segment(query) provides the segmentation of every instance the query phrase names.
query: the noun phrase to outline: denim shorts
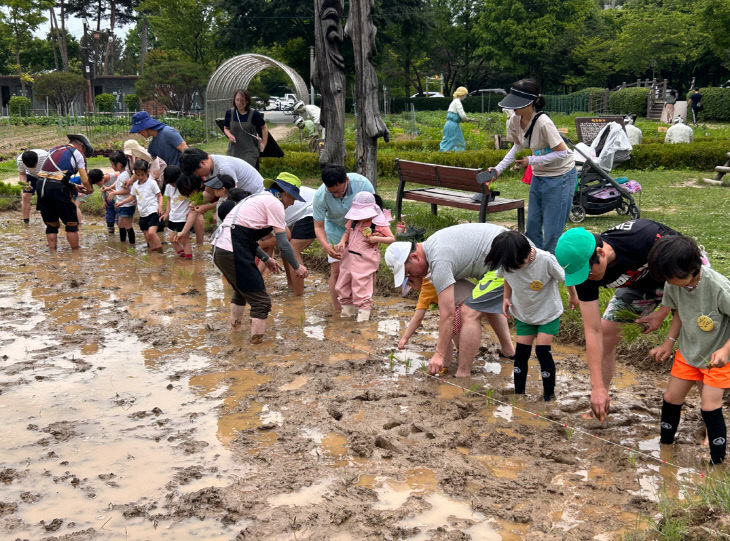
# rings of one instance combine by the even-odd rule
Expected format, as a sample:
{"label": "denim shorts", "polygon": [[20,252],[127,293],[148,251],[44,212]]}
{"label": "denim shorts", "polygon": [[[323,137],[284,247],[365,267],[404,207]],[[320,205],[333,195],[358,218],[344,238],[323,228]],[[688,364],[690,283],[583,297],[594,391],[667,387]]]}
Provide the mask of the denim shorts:
{"label": "denim shorts", "polygon": [[136,204],[131,206],[120,207],[117,209],[117,213],[119,217],[131,217],[134,215],[136,208]]}

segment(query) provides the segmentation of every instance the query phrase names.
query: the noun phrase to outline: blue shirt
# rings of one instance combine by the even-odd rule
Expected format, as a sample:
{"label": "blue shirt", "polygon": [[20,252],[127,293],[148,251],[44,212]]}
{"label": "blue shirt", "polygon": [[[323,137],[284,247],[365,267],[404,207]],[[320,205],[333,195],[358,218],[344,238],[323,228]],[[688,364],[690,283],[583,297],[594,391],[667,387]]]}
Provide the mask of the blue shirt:
{"label": "blue shirt", "polygon": [[312,205],[313,211],[313,219],[317,221],[324,221],[325,231],[327,235],[328,242],[334,244],[338,243],[344,233],[347,220],[345,216],[349,210],[356,193],[363,191],[375,193],[374,189],[370,181],[362,175],[355,173],[346,173],[349,181],[345,194],[342,198],[335,198],[323,183],[316,191]]}
{"label": "blue shirt", "polygon": [[181,135],[175,128],[165,125],[158,131],[157,135],[153,137],[148,147],[148,151],[153,158],[160,157],[168,165],[172,165],[179,166],[180,156],[180,151],[176,148],[184,141]]}

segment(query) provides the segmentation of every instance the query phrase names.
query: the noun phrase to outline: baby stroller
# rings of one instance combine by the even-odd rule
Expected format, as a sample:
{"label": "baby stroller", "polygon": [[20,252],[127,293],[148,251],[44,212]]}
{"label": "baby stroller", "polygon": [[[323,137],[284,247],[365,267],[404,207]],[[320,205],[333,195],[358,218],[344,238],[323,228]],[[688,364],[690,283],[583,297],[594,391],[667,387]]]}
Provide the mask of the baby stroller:
{"label": "baby stroller", "polygon": [[[569,216],[570,220],[575,223],[582,222],[587,215],[599,215],[615,210],[620,215],[628,215],[632,219],[638,219],[640,215],[640,210],[631,192],[610,176],[604,167],[611,169],[613,165],[629,159],[631,146],[622,128],[617,123],[610,123],[616,126],[626,140],[614,145],[617,132],[612,132],[610,124],[599,135],[590,148],[581,143],[574,145],[568,138],[562,137],[567,145],[582,156],[584,160],[578,176],[578,184]],[[599,163],[595,162],[588,154],[596,154],[599,158]],[[576,162],[580,165],[580,161],[576,156]]]}

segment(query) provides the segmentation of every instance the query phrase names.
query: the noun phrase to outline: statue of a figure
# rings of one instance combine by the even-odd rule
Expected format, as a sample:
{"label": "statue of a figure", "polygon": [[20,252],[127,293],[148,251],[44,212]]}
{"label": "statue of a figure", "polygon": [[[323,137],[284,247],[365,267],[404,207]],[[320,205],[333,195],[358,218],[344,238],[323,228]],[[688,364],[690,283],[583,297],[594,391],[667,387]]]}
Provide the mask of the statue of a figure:
{"label": "statue of a figure", "polygon": [[345,62],[340,50],[344,37],[341,21],[345,0],[314,0],[315,10],[315,69],[313,83],[322,96],[322,103],[320,121],[321,126],[327,128],[324,148],[320,154],[320,163],[332,163],[344,165],[345,154],[344,133],[345,98]]}
{"label": "statue of a figure", "polygon": [[375,0],[350,0],[350,9],[345,31],[352,41],[354,51],[356,78],[357,124],[357,144],[356,159],[357,171],[365,176],[376,186],[377,170],[377,138],[382,136],[387,143],[389,139],[389,131],[380,115],[378,100],[378,78],[371,59],[376,52],[375,38],[377,30],[372,21],[372,12]]}

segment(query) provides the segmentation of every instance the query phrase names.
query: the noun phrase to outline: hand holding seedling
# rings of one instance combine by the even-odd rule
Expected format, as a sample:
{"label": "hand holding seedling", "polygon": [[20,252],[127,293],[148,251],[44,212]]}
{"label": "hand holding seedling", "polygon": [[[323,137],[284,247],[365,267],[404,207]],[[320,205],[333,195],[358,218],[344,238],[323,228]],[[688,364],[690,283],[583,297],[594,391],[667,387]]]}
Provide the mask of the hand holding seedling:
{"label": "hand holding seedling", "polygon": [[730,356],[730,352],[727,345],[713,352],[711,356],[708,364],[708,368],[715,367],[720,368],[725,366],[728,362],[728,357]]}

